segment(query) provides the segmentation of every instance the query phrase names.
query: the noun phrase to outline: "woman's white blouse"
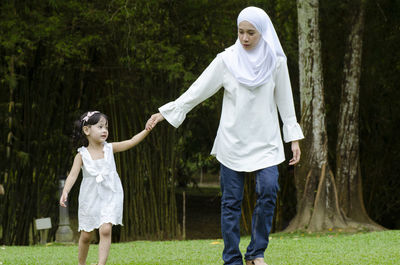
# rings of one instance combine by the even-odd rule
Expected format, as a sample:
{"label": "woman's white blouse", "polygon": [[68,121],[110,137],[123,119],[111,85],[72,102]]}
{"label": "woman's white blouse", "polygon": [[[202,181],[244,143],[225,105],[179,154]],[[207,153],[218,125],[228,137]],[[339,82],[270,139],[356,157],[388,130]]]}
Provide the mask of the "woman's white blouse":
{"label": "woman's white blouse", "polygon": [[239,83],[228,70],[219,54],[186,92],[182,94],[179,98],[160,107],[159,111],[168,122],[175,127],[179,127],[184,120],[187,113],[197,105],[217,92],[220,88],[224,86],[223,106],[218,130],[211,153],[216,156],[218,161],[232,170],[249,172],[279,164],[285,160],[284,151],[279,125],[278,108],[283,124],[283,135],[286,143],[304,138],[301,128],[297,122],[286,60],[282,58],[278,58],[273,78],[268,82],[258,87],[250,88]]}

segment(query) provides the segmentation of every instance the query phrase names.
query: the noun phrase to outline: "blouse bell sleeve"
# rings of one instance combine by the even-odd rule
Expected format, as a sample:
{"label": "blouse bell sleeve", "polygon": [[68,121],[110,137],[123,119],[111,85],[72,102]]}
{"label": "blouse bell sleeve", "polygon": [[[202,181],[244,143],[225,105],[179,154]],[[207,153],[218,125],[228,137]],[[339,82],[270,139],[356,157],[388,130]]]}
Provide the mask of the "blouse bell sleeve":
{"label": "blouse bell sleeve", "polygon": [[179,98],[160,107],[159,110],[163,117],[172,125],[177,128],[181,125],[185,118],[187,113],[197,105],[213,95],[222,87],[223,79],[224,65],[222,60],[218,55],[189,88],[186,92],[182,94]]}
{"label": "blouse bell sleeve", "polygon": [[283,136],[285,143],[299,140],[304,138],[302,130],[300,126],[297,122],[294,105],[291,87],[287,64],[285,60],[281,59],[276,63],[278,64],[275,78],[276,87],[275,88],[275,96],[274,94],[276,104],[277,104],[280,115],[283,122]]}

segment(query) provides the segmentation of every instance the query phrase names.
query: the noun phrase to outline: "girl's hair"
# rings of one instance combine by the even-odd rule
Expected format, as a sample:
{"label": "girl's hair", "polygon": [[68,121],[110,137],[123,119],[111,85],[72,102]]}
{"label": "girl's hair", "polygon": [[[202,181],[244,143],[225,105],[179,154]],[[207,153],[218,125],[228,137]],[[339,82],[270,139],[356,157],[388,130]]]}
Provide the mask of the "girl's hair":
{"label": "girl's hair", "polygon": [[74,146],[78,147],[83,145],[83,146],[87,147],[89,143],[87,139],[85,134],[83,132],[83,126],[89,126],[94,125],[98,123],[101,117],[104,117],[108,122],[108,117],[104,114],[98,111],[88,111],[81,115],[79,119],[74,122],[74,127],[72,137],[72,139]]}

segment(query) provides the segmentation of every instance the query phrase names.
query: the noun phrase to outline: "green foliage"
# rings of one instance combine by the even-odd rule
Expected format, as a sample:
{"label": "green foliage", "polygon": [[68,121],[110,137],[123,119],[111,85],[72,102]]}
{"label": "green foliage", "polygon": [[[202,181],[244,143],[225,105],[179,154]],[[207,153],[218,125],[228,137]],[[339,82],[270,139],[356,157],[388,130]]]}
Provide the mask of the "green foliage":
{"label": "green foliage", "polygon": [[398,189],[400,181],[397,162],[400,158],[400,141],[398,134],[400,127],[400,106],[399,102],[400,92],[397,88],[400,81],[399,71],[400,67],[400,52],[397,47],[400,40],[399,28],[400,22],[400,1],[370,1],[367,5],[367,11],[364,60],[361,84],[360,107],[360,140],[362,171],[364,178],[364,196],[367,210],[371,213],[371,217],[386,227],[393,228],[399,227],[400,224],[397,217],[400,213],[400,199]]}
{"label": "green foliage", "polygon": [[[400,214],[399,209],[400,201],[396,187],[400,186],[397,170],[397,161],[400,157],[400,142],[396,134],[400,123],[400,113],[398,101],[399,91],[396,87],[399,82],[398,68],[400,55],[397,48],[400,36],[398,32],[400,22],[399,18],[400,6],[398,1],[366,1],[366,13],[360,91],[360,157],[365,206],[371,218],[386,227],[391,228],[400,227],[396,217]],[[324,66],[324,83],[326,94],[327,119],[330,163],[335,169],[335,149],[336,145],[339,97],[341,88],[343,63],[346,41],[352,20],[353,5],[358,5],[357,1],[344,1],[340,3],[329,1],[321,1],[321,12],[320,17],[323,60]],[[382,209],[381,205],[387,205]]]}

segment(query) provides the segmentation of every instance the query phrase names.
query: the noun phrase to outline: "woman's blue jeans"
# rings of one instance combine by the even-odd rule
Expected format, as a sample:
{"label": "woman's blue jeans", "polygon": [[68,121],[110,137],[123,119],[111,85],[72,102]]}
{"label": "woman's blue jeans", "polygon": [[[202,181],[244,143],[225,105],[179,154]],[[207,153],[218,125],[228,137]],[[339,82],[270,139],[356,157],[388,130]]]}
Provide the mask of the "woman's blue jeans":
{"label": "woman's blue jeans", "polygon": [[[222,193],[221,206],[221,228],[224,241],[223,259],[226,264],[243,264],[242,255],[239,248],[240,234],[241,204],[242,204],[244,185],[244,178],[245,172],[239,172],[232,170],[221,164],[221,189]],[[278,170],[277,166],[273,166],[256,171],[256,188],[257,200],[255,208],[253,212],[252,221],[252,227],[251,240],[245,255],[245,260],[252,260],[256,258],[263,257],[269,241],[269,234],[271,229],[273,217],[277,194],[279,188],[278,179]]]}

